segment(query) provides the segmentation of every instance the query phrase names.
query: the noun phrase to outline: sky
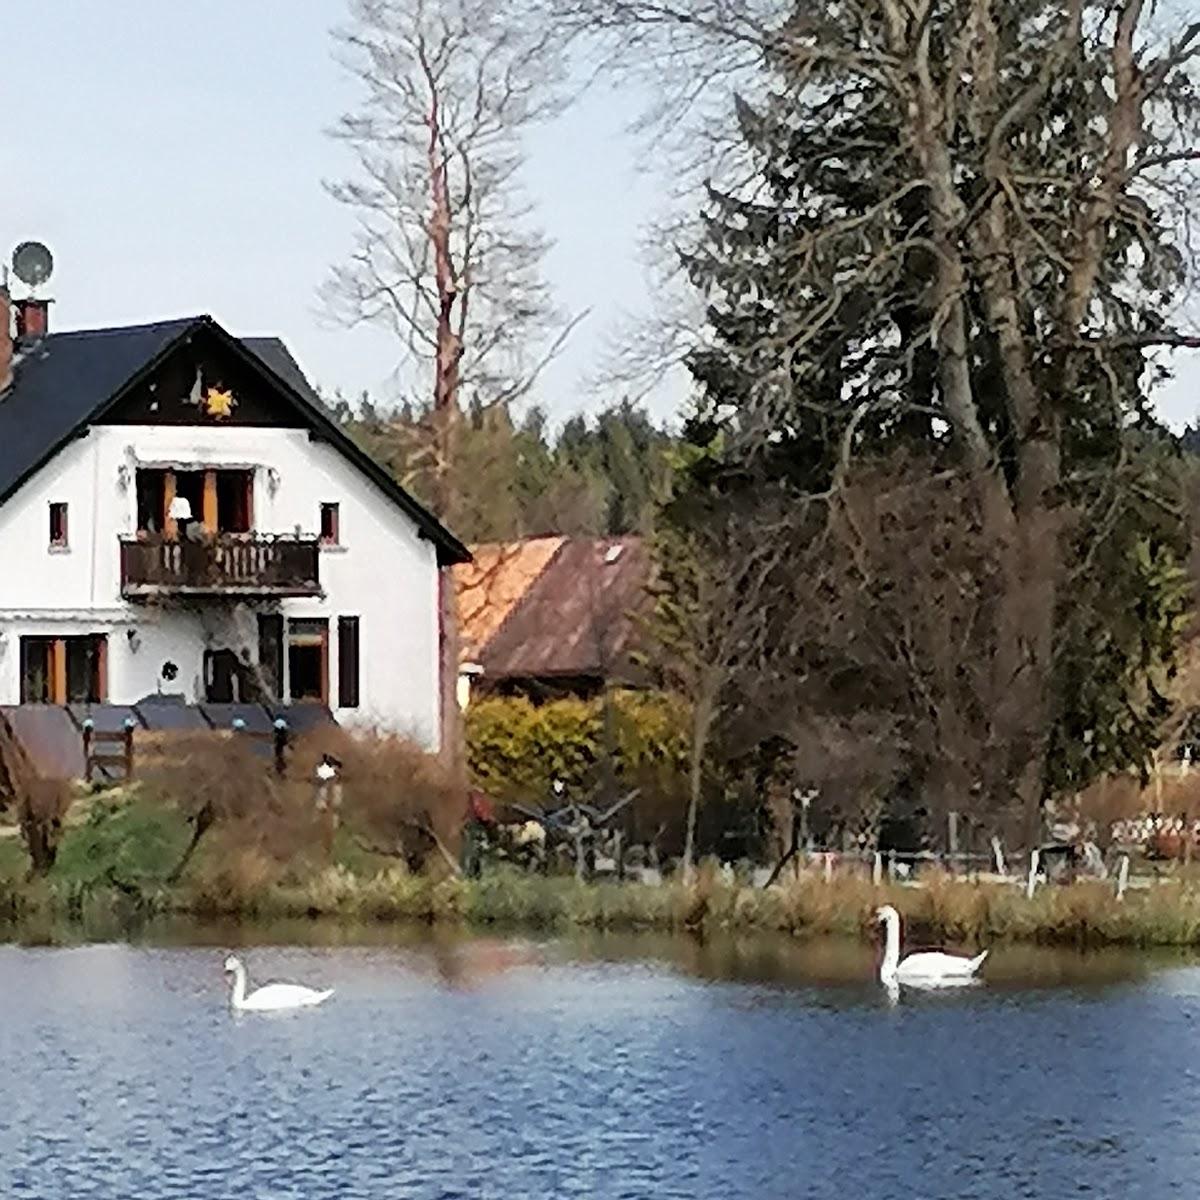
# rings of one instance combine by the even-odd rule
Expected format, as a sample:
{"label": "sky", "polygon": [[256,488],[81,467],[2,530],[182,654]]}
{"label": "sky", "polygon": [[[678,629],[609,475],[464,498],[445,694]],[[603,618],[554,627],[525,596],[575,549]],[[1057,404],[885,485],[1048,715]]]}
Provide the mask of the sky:
{"label": "sky", "polygon": [[[55,253],[56,273],[42,293],[54,297],[53,328],[83,328],[210,313],[234,333],[282,335],[313,381],[325,390],[395,399],[396,349],[381,329],[337,327],[323,311],[316,292],[328,269],[351,248],[352,214],[325,195],[321,180],[340,177],[351,167],[345,151],[324,133],[355,100],[355,86],[333,60],[329,31],[345,14],[344,0],[38,0],[7,43],[0,89],[7,155],[0,194],[0,261],[23,239],[43,240]],[[665,182],[628,128],[642,98],[601,87],[591,90],[557,122],[531,136],[526,186],[555,245],[545,266],[559,303],[569,312],[590,311],[532,397],[559,419],[615,398],[590,386],[620,324],[654,309],[654,288],[640,252],[645,230],[667,203]],[[1200,355],[1192,355],[1160,399],[1161,416],[1179,427],[1200,410]],[[657,416],[672,417],[685,393],[678,379],[650,399]]]}

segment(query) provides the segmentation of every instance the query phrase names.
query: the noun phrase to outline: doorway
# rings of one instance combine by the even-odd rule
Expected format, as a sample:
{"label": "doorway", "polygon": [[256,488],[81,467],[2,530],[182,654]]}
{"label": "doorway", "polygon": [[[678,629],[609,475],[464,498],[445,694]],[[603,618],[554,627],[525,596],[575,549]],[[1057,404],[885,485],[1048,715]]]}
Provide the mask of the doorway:
{"label": "doorway", "polygon": [[288,656],[289,694],[292,702],[314,702],[329,704],[329,628],[327,618],[313,619],[291,619],[288,624]]}

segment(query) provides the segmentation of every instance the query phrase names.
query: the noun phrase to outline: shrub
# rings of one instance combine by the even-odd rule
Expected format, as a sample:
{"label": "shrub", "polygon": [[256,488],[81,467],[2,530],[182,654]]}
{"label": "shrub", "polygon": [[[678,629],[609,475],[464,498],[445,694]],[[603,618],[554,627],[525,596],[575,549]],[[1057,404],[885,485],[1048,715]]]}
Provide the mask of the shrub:
{"label": "shrub", "polygon": [[[487,697],[471,705],[466,718],[469,763],[476,784],[500,802],[547,804],[554,779],[562,780],[571,798],[592,799],[600,787],[606,742],[604,697],[591,700],[563,699],[536,706],[524,698]],[[621,791],[640,787],[639,799],[627,811],[624,827],[634,840],[650,840],[664,825],[671,832],[681,825],[686,803],[688,715],[682,700],[660,693],[616,691],[611,694],[612,775]]]}
{"label": "shrub", "polygon": [[181,814],[171,807],[148,801],[136,793],[133,797],[98,797],[91,805],[85,821],[69,829],[62,842],[52,876],[87,886],[116,882],[132,885],[155,882],[166,882],[189,843],[189,830]]}
{"label": "shrub", "polygon": [[400,858],[413,870],[428,866],[441,873],[456,867],[466,813],[466,799],[441,760],[404,737],[390,734],[354,732],[330,726],[301,738],[294,748],[289,768],[290,786],[298,793],[300,806],[312,809],[315,770],[323,754],[331,755],[342,763],[340,778],[342,801],[341,822],[361,848],[378,855]]}
{"label": "shrub", "polygon": [[[309,733],[294,743],[285,777],[279,778],[266,744],[229,732],[155,736],[139,763],[142,795],[181,813],[193,832],[170,877],[179,880],[203,844],[215,843],[213,852],[201,853],[193,870],[205,873],[204,887],[216,890],[230,867],[229,854],[253,852],[244,873],[255,887],[265,862],[273,863],[271,876],[300,878],[329,864],[336,848],[360,865],[399,857],[415,869],[431,859],[445,871],[457,855],[465,803],[437,758],[397,736],[352,733],[336,726]],[[317,811],[315,769],[326,753],[341,761],[341,830],[330,843],[333,823]]]}

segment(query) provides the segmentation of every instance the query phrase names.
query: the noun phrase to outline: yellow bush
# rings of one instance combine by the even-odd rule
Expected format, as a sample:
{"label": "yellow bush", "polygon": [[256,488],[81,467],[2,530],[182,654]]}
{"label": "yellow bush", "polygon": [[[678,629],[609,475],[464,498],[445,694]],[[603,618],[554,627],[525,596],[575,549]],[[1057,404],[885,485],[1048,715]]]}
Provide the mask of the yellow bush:
{"label": "yellow bush", "polygon": [[[606,746],[604,700],[561,699],[537,706],[524,698],[484,698],[469,707],[466,720],[469,759],[473,778],[480,788],[500,801],[547,803],[554,779],[562,780],[570,796],[583,799],[595,788]],[[640,786],[656,796],[678,794],[686,771],[687,715],[685,706],[676,698],[662,694],[624,691],[611,693],[612,712],[613,770],[624,787]]]}

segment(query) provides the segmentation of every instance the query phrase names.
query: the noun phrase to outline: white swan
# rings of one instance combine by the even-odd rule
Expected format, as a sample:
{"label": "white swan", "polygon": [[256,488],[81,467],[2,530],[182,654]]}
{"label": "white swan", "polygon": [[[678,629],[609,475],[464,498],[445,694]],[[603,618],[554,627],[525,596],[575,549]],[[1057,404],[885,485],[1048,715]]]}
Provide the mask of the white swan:
{"label": "white swan", "polygon": [[884,957],[880,969],[880,980],[890,989],[900,983],[917,987],[959,986],[972,982],[988,954],[986,950],[973,958],[937,952],[919,952],[900,959],[901,917],[894,907],[887,905],[877,910],[876,919],[886,925],[886,943]]}
{"label": "white swan", "polygon": [[318,1005],[333,995],[333,989],[320,991],[299,985],[280,983],[269,984],[255,990],[248,995],[246,991],[247,980],[246,969],[239,959],[232,955],[226,958],[224,966],[225,972],[234,976],[231,1004],[236,1011],[277,1011]]}

